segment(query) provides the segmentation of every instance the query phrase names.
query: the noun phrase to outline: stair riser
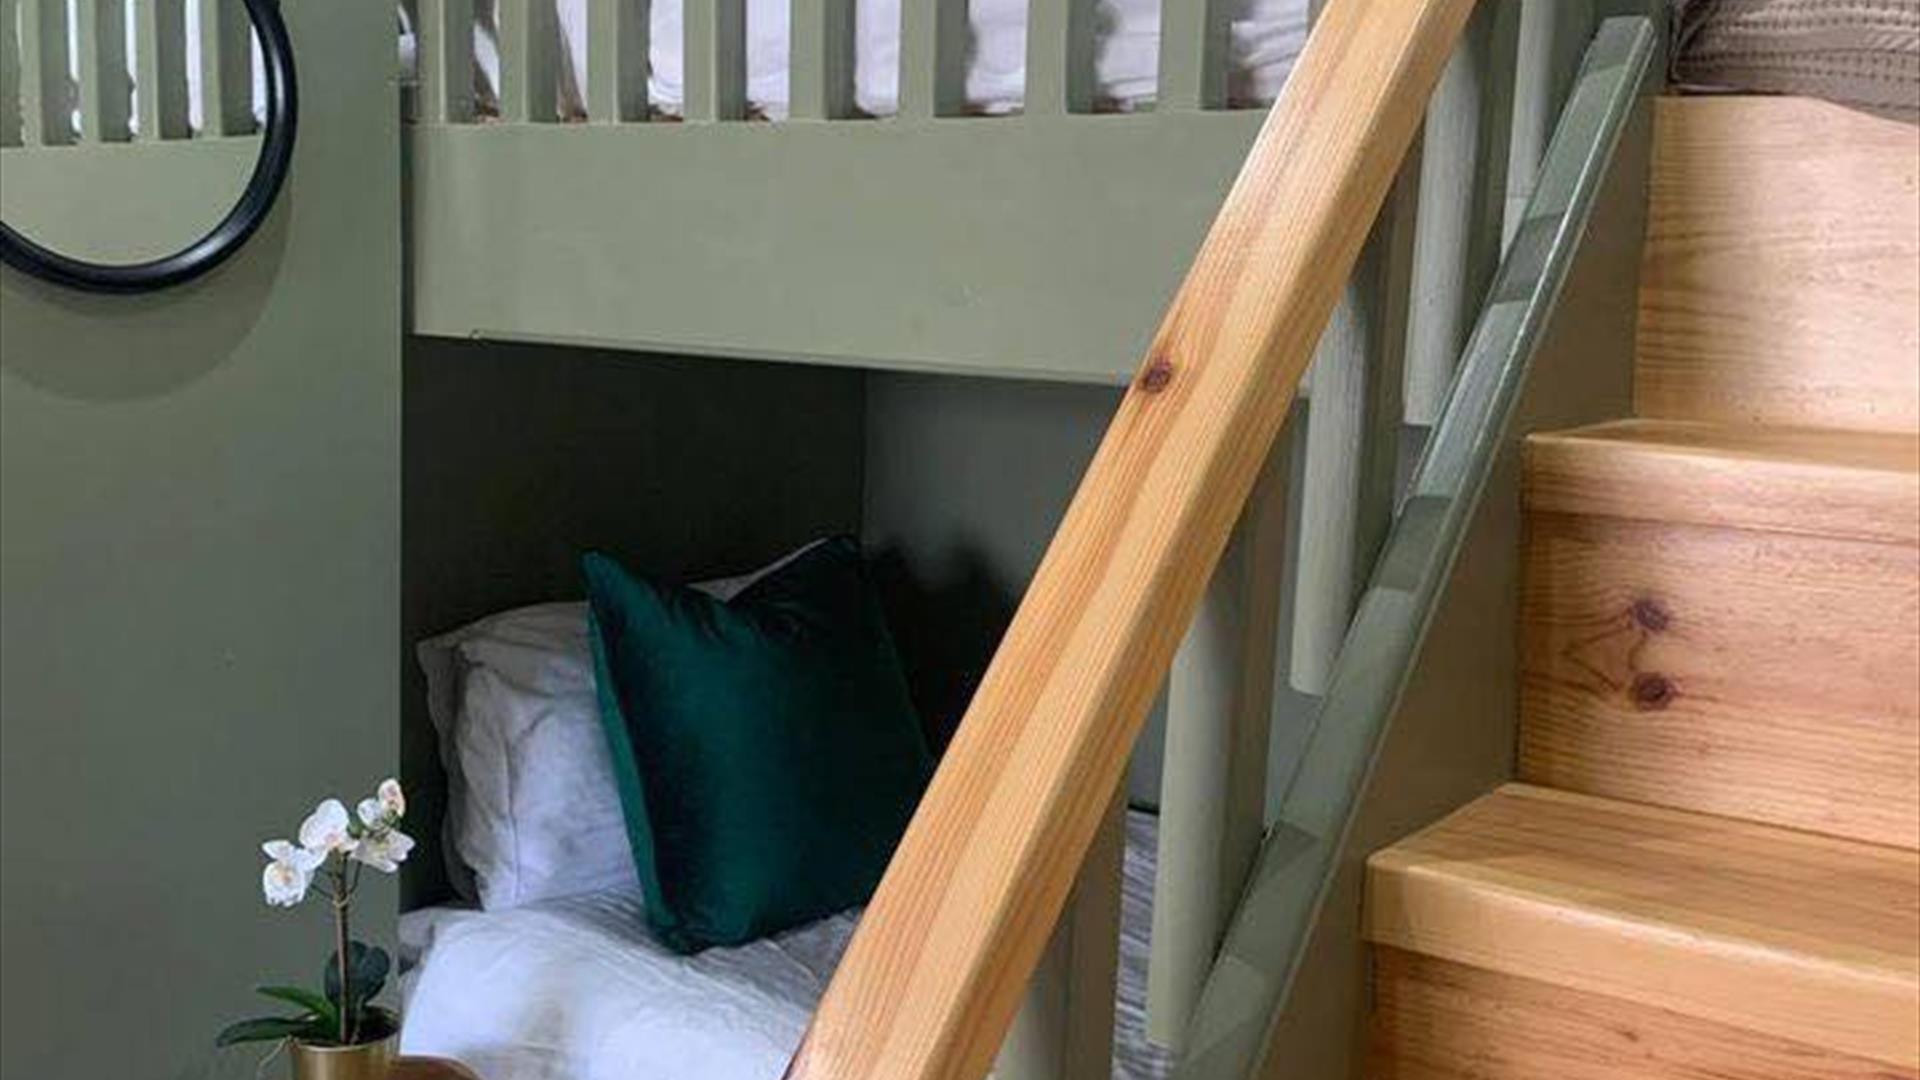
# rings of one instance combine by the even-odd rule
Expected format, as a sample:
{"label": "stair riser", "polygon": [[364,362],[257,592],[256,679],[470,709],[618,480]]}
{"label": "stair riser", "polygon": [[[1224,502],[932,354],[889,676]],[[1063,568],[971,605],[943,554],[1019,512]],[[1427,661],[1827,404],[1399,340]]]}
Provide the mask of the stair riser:
{"label": "stair riser", "polygon": [[1588,993],[1379,946],[1374,951],[1374,1008],[1366,1076],[1371,1080],[1611,1080],[1627,1076],[1640,1080],[1889,1080],[1915,1077],[1915,1072],[1603,995]]}
{"label": "stair riser", "polygon": [[1520,776],[1530,783],[1741,818],[1905,847],[1920,847],[1920,549],[1907,545],[1580,515],[1530,514],[1523,598]]}
{"label": "stair riser", "polygon": [[1635,411],[1641,417],[1907,431],[1920,422],[1920,149],[1920,128],[1809,100],[1765,98],[1663,98],[1659,103],[1642,283]]}

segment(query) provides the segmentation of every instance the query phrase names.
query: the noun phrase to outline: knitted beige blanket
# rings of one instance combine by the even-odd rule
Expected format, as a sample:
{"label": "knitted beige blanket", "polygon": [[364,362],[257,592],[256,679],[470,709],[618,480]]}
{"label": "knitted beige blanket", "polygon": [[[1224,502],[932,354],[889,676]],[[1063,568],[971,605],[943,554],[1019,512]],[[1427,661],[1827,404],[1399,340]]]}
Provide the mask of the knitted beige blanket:
{"label": "knitted beige blanket", "polygon": [[1674,80],[1681,85],[1813,96],[1913,118],[1920,117],[1920,0],[1675,0]]}

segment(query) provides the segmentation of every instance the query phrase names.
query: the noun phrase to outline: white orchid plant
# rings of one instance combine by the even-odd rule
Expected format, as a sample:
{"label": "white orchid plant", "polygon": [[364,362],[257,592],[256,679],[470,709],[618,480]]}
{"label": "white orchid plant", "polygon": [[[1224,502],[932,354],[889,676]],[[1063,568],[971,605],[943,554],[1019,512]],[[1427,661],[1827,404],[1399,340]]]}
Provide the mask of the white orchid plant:
{"label": "white orchid plant", "polygon": [[392,875],[411,853],[415,841],[398,828],[407,808],[400,783],[389,778],[350,815],[340,799],[322,800],[300,826],[295,841],[276,839],[262,845],[268,861],[261,878],[267,904],[291,909],[315,893],[329,901],[333,913],[335,947],[324,971],[322,991],[290,986],[261,986],[259,993],[300,1009],[297,1015],[253,1018],[230,1025],[218,1036],[218,1045],[295,1039],[313,1045],[351,1046],[392,1035],[396,1023],[392,1013],[371,1004],[384,985],[391,966],[386,951],[349,938],[350,910],[364,867]]}

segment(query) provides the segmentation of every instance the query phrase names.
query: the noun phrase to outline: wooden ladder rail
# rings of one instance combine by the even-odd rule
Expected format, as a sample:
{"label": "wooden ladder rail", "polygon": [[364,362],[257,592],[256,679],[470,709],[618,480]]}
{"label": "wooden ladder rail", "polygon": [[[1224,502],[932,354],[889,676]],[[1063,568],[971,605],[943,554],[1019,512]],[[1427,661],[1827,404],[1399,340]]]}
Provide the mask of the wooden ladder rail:
{"label": "wooden ladder rail", "polygon": [[789,1068],[788,1080],[976,1080],[988,1071],[1099,822],[1108,809],[1143,721],[1414,134],[1436,81],[1474,6],[1473,0],[1331,0],[1267,120],[1137,373]]}

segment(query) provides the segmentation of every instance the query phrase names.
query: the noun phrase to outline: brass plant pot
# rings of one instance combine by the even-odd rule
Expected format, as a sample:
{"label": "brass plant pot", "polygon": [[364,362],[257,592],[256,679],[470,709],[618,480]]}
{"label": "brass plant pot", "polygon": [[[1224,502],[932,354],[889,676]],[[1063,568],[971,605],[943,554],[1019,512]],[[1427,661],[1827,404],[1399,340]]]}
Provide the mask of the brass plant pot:
{"label": "brass plant pot", "polygon": [[396,1053],[397,1034],[391,1034],[377,1041],[344,1047],[309,1045],[294,1039],[289,1048],[292,1064],[293,1080],[385,1080]]}

